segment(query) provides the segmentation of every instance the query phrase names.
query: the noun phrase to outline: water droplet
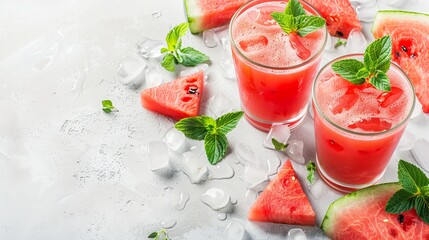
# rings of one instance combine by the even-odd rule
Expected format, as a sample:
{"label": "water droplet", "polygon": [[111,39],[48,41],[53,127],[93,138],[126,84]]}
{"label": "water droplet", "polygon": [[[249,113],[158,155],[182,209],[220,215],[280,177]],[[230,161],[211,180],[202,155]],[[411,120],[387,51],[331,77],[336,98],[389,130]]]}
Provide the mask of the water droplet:
{"label": "water droplet", "polygon": [[162,12],[154,12],[153,14],[152,12],[152,17],[156,19],[160,18],[162,16]]}
{"label": "water droplet", "polygon": [[230,195],[226,193],[225,192],[224,190],[217,188],[211,188],[201,195],[200,200],[214,210],[217,211],[225,213],[229,212],[232,210],[233,206]]}
{"label": "water droplet", "polygon": [[298,228],[292,228],[294,229],[290,229],[288,233],[287,240],[305,240],[307,239],[306,235],[302,229]]}
{"label": "water droplet", "polygon": [[225,213],[218,213],[217,216],[218,220],[223,221],[227,219],[227,214]]}
{"label": "water droplet", "polygon": [[167,219],[169,220],[165,220],[160,223],[161,227],[165,229],[170,229],[174,227],[177,223],[177,221],[172,219]]}
{"label": "water droplet", "polygon": [[177,202],[173,203],[175,210],[180,211],[182,211],[186,206],[186,205],[190,198],[190,195],[187,193],[180,193],[179,197]]}
{"label": "water droplet", "polygon": [[229,179],[233,177],[234,175],[234,170],[229,164],[221,162],[222,163],[218,163],[215,167],[210,168],[209,175],[208,179]]}

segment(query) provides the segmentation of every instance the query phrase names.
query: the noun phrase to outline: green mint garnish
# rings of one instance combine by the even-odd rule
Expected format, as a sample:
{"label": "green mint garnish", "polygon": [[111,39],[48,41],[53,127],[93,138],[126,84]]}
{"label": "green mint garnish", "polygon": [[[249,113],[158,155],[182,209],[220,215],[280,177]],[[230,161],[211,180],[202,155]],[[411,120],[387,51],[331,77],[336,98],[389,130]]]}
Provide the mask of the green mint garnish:
{"label": "green mint garnish", "polygon": [[358,85],[364,84],[366,82],[370,83],[376,88],[383,91],[390,91],[391,87],[389,80],[386,74],[390,67],[392,47],[392,41],[390,36],[385,36],[376,40],[367,47],[364,54],[364,60],[363,62],[353,59],[346,59],[335,62],[332,66],[333,71],[352,83]]}
{"label": "green mint garnish", "polygon": [[153,233],[149,234],[147,238],[153,239],[156,240],[169,240],[167,232],[165,229],[160,229],[162,230],[155,232],[151,232]]}
{"label": "green mint garnish", "polygon": [[422,170],[412,164],[407,162],[403,160],[400,160],[398,166],[398,176],[399,182],[403,189],[398,190],[389,200],[386,205],[385,209],[388,213],[392,213],[397,214],[410,210],[413,208],[415,209],[418,216],[425,222],[429,225],[429,178],[424,174]]}
{"label": "green mint garnish", "polygon": [[308,172],[307,176],[307,180],[312,184],[314,183],[315,179],[314,172],[315,174],[316,167],[315,163],[311,161],[309,161],[309,162],[306,167],[306,168]]}
{"label": "green mint garnish", "polygon": [[180,64],[187,67],[192,67],[209,60],[209,57],[191,47],[182,48],[182,37],[185,36],[189,28],[189,23],[182,23],[170,30],[166,38],[167,48],[162,48],[160,53],[167,53],[163,58],[161,65],[167,70],[171,72],[175,71],[175,65]]}
{"label": "green mint garnish", "polygon": [[273,138],[272,139],[272,143],[275,149],[279,151],[281,151],[287,148],[289,144],[285,144],[281,142],[280,143],[277,139]]}
{"label": "green mint garnish", "polygon": [[334,46],[335,49],[343,45],[345,46],[347,43],[347,41],[340,40],[342,39],[340,38],[339,37],[335,45]]}
{"label": "green mint garnish", "polygon": [[291,33],[296,33],[300,36],[303,37],[321,28],[325,25],[326,21],[322,18],[317,16],[308,16],[305,11],[301,3],[297,0],[290,0],[287,4],[284,12],[273,12],[271,15],[274,19],[286,33],[290,34]]}
{"label": "green mint garnish", "polygon": [[102,100],[102,107],[103,105],[102,109],[105,113],[118,112],[118,111],[113,105],[111,100]]}
{"label": "green mint garnish", "polygon": [[206,116],[201,116],[185,118],[176,123],[175,127],[180,131],[188,138],[196,140],[204,140],[204,145],[207,157],[210,163],[213,165],[217,164],[224,156],[228,145],[228,141],[226,135],[236,127],[243,114],[242,110],[241,111],[228,113],[216,119]]}

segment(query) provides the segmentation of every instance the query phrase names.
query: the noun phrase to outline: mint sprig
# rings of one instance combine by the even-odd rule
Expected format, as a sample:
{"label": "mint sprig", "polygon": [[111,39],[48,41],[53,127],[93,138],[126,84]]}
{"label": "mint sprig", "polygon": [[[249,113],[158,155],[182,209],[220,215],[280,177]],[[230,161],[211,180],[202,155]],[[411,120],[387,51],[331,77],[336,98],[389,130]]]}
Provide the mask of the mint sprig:
{"label": "mint sprig", "polygon": [[191,117],[182,119],[175,124],[175,128],[182,132],[187,138],[198,140],[204,140],[204,145],[208,161],[213,165],[217,164],[224,156],[227,150],[228,142],[226,135],[234,129],[237,125],[244,113],[241,111],[228,113],[216,119],[206,116]]}
{"label": "mint sprig", "polygon": [[167,232],[165,229],[161,229],[160,231],[156,231],[151,233],[152,234],[149,234],[147,238],[153,239],[156,240],[169,240]]}
{"label": "mint sprig", "polygon": [[105,113],[118,112],[118,111],[113,105],[111,100],[102,100],[102,109]]}
{"label": "mint sprig", "polygon": [[391,91],[391,85],[386,73],[389,70],[390,66],[392,47],[392,42],[391,37],[388,35],[376,40],[367,47],[364,54],[364,62],[354,59],[346,59],[335,62],[332,66],[333,71],[348,81],[357,85],[361,85],[366,82],[371,84],[376,88],[383,91]]}
{"label": "mint sprig", "polygon": [[338,39],[334,46],[335,49],[343,45],[345,46],[347,43],[347,41],[344,41],[340,38],[338,38]]}
{"label": "mint sprig", "polygon": [[178,25],[169,31],[166,38],[167,48],[162,48],[160,53],[167,53],[163,58],[161,64],[165,69],[171,72],[175,71],[175,65],[180,64],[187,67],[192,67],[209,60],[208,56],[191,47],[182,48],[182,37],[185,36],[189,28],[189,23],[183,23]]}
{"label": "mint sprig", "polygon": [[271,15],[274,19],[286,33],[290,34],[291,33],[295,33],[302,37],[303,37],[321,28],[325,25],[326,21],[322,18],[317,16],[311,16],[307,15],[301,3],[297,0],[290,0],[287,4],[284,12],[273,12]]}
{"label": "mint sprig", "polygon": [[308,165],[307,163],[306,169],[308,172],[307,176],[307,180],[312,184],[315,182],[315,178],[314,174],[316,169],[316,166],[314,162],[310,161],[309,161]]}
{"label": "mint sprig", "polygon": [[285,144],[281,142],[274,138],[272,138],[272,143],[275,149],[279,151],[281,151],[285,150],[288,146],[290,144]]}
{"label": "mint sprig", "polygon": [[398,176],[399,182],[403,189],[398,190],[389,200],[386,205],[385,209],[388,213],[392,213],[397,214],[410,210],[413,208],[415,209],[418,216],[425,222],[429,225],[429,178],[417,167],[412,164],[407,162],[403,160],[400,160],[398,166]]}

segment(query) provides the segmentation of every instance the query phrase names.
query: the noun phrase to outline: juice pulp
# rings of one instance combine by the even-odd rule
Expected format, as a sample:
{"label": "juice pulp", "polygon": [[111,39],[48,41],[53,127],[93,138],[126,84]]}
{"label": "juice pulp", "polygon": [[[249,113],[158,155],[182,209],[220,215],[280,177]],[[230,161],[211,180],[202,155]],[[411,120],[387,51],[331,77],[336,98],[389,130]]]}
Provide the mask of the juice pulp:
{"label": "juice pulp", "polygon": [[[312,84],[320,62],[321,56],[326,40],[326,26],[304,37],[299,37],[302,44],[311,52],[311,56],[305,60],[299,58],[295,49],[293,49],[289,41],[289,37],[271,17],[271,12],[283,12],[287,2],[283,1],[271,1],[257,0],[250,2],[239,10],[232,19],[230,30],[232,42],[232,53],[234,61],[242,107],[248,120],[256,127],[263,130],[269,130],[273,123],[285,123],[292,127],[300,122],[305,114],[308,104]],[[306,3],[302,3],[308,15],[317,15],[316,11]]]}
{"label": "juice pulp", "polygon": [[[398,66],[392,64],[387,74],[391,83],[392,88],[391,92],[384,92],[375,88],[371,85],[365,84],[360,86],[352,84],[333,72],[331,68],[332,61],[320,71],[315,83],[313,93],[313,104],[315,108],[314,121],[315,135],[318,169],[325,181],[333,187],[341,191],[350,191],[376,183],[382,176],[393,153],[401,137],[414,105],[414,90],[407,77]],[[342,58],[357,58],[362,61],[362,56],[353,55]]]}

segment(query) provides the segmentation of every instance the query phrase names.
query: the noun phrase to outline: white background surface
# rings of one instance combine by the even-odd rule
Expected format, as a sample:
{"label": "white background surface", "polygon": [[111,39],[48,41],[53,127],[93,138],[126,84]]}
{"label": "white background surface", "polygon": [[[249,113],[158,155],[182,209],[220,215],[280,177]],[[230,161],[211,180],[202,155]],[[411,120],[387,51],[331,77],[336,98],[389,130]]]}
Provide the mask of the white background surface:
{"label": "white background surface", "polygon": [[[243,119],[235,130],[228,136],[230,151],[224,161],[234,168],[235,176],[228,180],[211,180],[199,185],[191,184],[183,172],[177,172],[170,178],[162,178],[148,169],[148,160],[143,156],[129,156],[133,150],[155,140],[160,140],[174,123],[169,119],[141,108],[138,93],[145,87],[133,88],[120,84],[116,78],[116,67],[124,56],[135,56],[136,44],[144,37],[163,40],[170,27],[185,21],[182,0],[89,1],[81,0],[59,1],[46,0],[36,1],[0,1],[0,4],[0,142],[0,239],[145,239],[149,233],[160,228],[160,221],[175,219],[178,225],[168,231],[173,239],[223,239],[225,228],[231,218],[242,219],[252,239],[284,239],[289,229],[295,227],[290,225],[253,223],[246,221],[248,206],[245,196],[246,187],[239,177],[244,169],[241,165],[235,164],[234,147],[236,143],[243,142],[251,147],[260,159],[276,155],[285,160],[286,156],[263,148],[261,144],[266,134],[253,128]],[[203,105],[212,96],[223,92],[234,104],[233,109],[239,109],[239,100],[235,81],[226,79],[221,75],[220,60],[220,46],[208,49],[199,35],[186,38],[187,43],[209,55],[212,60],[210,78],[204,94]],[[239,202],[226,221],[219,221],[214,211],[200,201],[199,196],[212,186],[222,188]],[[293,133],[292,139],[304,139],[307,160],[314,159],[313,131],[311,118],[307,117],[303,126]],[[411,121],[407,129],[419,138],[429,138],[429,116],[421,116]],[[319,224],[330,203],[341,195],[331,191],[318,200],[308,196],[316,210]],[[383,181],[396,181],[396,160],[401,157],[413,162],[410,152],[398,152],[391,162]],[[190,200],[183,211],[174,210],[173,203],[183,191],[190,194]],[[106,114],[100,110],[102,99],[111,99],[119,112],[114,114]],[[428,4],[422,1],[415,1],[406,8],[429,12]],[[306,191],[305,170],[303,165],[293,164]],[[306,227],[305,231],[310,238],[324,238],[319,229]],[[172,74],[164,73],[164,83],[174,79]],[[210,106],[202,109],[202,114],[209,114]],[[153,18],[152,13],[162,13],[161,18]],[[370,24],[366,24],[367,37]]]}

